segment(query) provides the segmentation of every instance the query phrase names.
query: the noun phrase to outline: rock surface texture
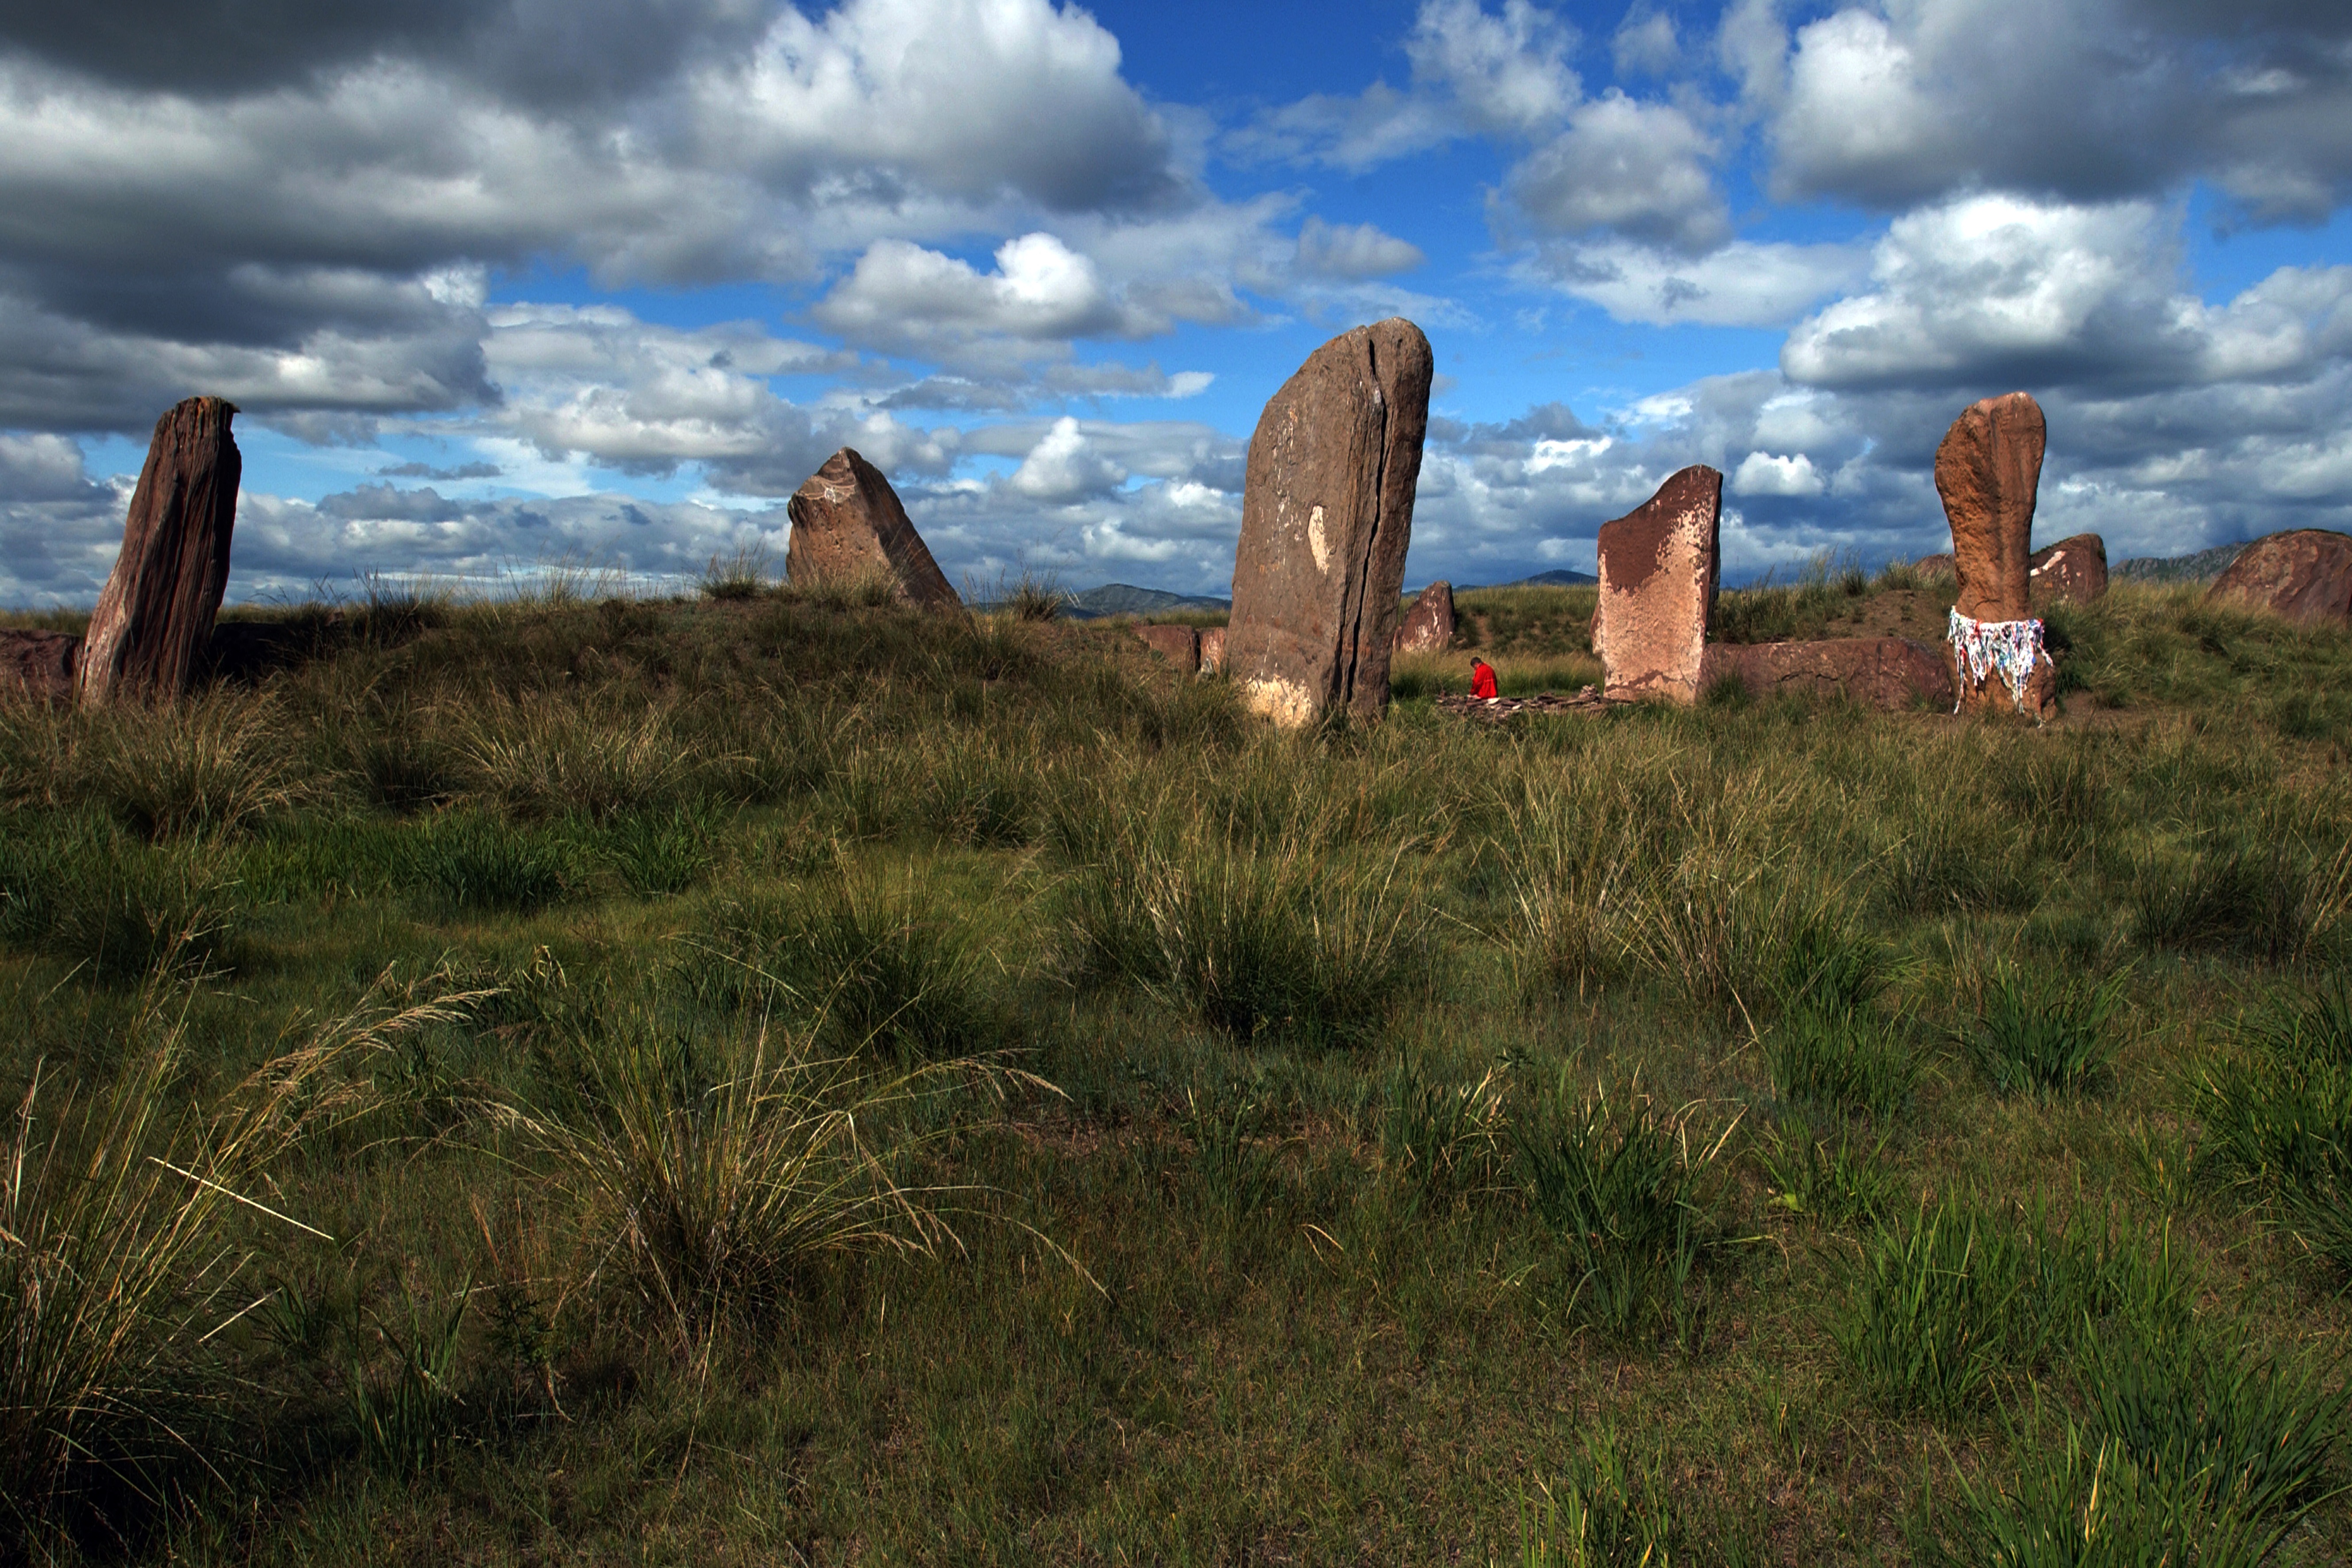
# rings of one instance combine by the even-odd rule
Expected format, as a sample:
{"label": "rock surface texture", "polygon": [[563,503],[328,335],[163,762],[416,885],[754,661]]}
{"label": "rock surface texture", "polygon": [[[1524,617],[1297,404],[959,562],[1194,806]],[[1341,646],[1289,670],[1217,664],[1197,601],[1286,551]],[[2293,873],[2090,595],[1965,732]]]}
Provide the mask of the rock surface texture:
{"label": "rock surface texture", "polygon": [[2030,594],[2035,603],[2089,604],[2105,594],[2108,576],[2105,548],[2100,534],[2083,533],[2062,540],[2031,554],[2029,574]]}
{"label": "rock surface texture", "polygon": [[230,432],[236,407],[218,396],[184,399],[160,418],[127,514],[122,548],[98,602],[76,659],[75,680],[81,701],[101,704],[112,700],[168,699],[186,691],[198,671],[226,584],[242,458]]}
{"label": "rock surface texture", "polygon": [[1601,527],[1599,534],[1600,591],[1591,641],[1605,669],[1605,696],[1615,700],[1660,696],[1686,707],[1699,695],[1706,636],[1712,623],[1718,581],[1717,544],[1722,474],[1712,467],[1694,466],[1672,475],[1644,506]]}
{"label": "rock surface texture", "polygon": [[789,500],[790,531],[786,563],[787,580],[799,586],[846,583],[878,577],[889,582],[898,600],[929,609],[960,609],[962,603],[918,533],[887,478],[852,448],[844,447],[832,456]]}
{"label": "rock surface texture", "polygon": [[[1955,420],[1937,450],[1933,477],[1952,532],[1958,614],[1979,622],[2016,622],[2032,616],[2030,540],[2046,440],[2043,413],[2030,394],[2017,392],[1976,402]],[[1990,705],[2013,706],[2019,700],[1997,672],[1977,679],[1955,659],[1953,679],[1960,708],[1969,710]],[[2054,704],[2055,674],[2045,655],[2035,661],[2022,700],[2023,710],[2041,716]]]}
{"label": "rock surface texture", "polygon": [[1304,726],[1337,706],[1370,718],[1387,706],[1389,664],[1425,431],[1433,362],[1428,341],[1412,322],[1395,318],[1342,334],[1318,348],[1267,404],[1250,445],[1224,663],[1246,706],[1285,726]]}
{"label": "rock surface texture", "polygon": [[2268,611],[2300,623],[2341,624],[2352,619],[2352,536],[2326,530],[2296,530],[2269,535],[2245,547],[2209,589],[2206,602]]}
{"label": "rock surface texture", "polygon": [[1200,634],[1200,673],[1206,675],[1221,673],[1223,668],[1226,632],[1224,627],[1203,628]]}
{"label": "rock surface texture", "polygon": [[1194,627],[1180,625],[1145,625],[1135,627],[1137,637],[1188,674],[1196,672],[1200,666],[1200,637]]}
{"label": "rock surface texture", "polygon": [[1956,574],[1955,559],[1949,552],[1920,557],[1913,564],[1914,570],[1926,576],[1953,577]]}
{"label": "rock surface texture", "polygon": [[1396,652],[1438,652],[1449,647],[1456,631],[1456,616],[1450,582],[1440,580],[1426,586],[1405,613],[1393,642]]}
{"label": "rock surface texture", "polygon": [[1843,694],[1863,706],[1889,710],[1906,710],[1923,700],[1948,710],[1954,700],[1951,669],[1944,655],[1924,644],[1905,637],[1827,639],[1806,642],[1748,645],[1711,645],[1706,651],[1704,685],[1709,689],[1727,678],[1736,678],[1755,696],[1793,692],[1821,699]]}
{"label": "rock surface texture", "polygon": [[73,695],[76,661],[81,639],[70,634],[51,631],[0,629],[0,700],[28,697],[39,700],[68,700]]}

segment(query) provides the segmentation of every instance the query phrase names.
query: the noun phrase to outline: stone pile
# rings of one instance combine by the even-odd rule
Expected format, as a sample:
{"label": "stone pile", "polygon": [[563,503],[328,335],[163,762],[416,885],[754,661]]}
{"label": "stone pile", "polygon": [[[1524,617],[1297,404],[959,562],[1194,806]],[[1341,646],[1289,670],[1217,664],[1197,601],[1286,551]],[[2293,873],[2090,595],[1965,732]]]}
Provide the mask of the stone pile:
{"label": "stone pile", "polygon": [[2352,619],[2352,536],[2324,530],[2294,530],[2266,536],[2247,546],[2211,585],[2206,596],[2208,604],[2268,611],[2299,623],[2341,625]]}
{"label": "stone pile", "polygon": [[1267,404],[1252,438],[1246,464],[1242,527],[1223,663],[1247,707],[1288,728],[1309,724],[1334,708],[1373,718],[1387,706],[1389,664],[1425,431],[1433,362],[1427,340],[1412,321],[1392,319],[1339,335],[1318,348]]}
{"label": "stone pile", "polygon": [[1401,653],[1443,652],[1453,643],[1457,623],[1451,583],[1440,580],[1424,588],[1406,612],[1394,637],[1394,651]]}
{"label": "stone pile", "polygon": [[2042,718],[2054,709],[2055,674],[2032,614],[2030,540],[2046,437],[2045,417],[2032,395],[2020,392],[1979,401],[1956,418],[1937,449],[1933,476],[1951,529],[1958,592],[1951,622],[1953,684],[1961,711],[2005,704]]}
{"label": "stone pile", "polygon": [[1722,474],[1713,468],[1695,465],[1671,476],[1644,506],[1601,527],[1599,533],[1600,592],[1591,634],[1592,648],[1604,666],[1606,697],[1620,700],[1655,697],[1688,707],[1700,694],[1707,632],[1711,627],[1718,581],[1717,548]]}
{"label": "stone pile", "polygon": [[83,703],[166,699],[187,691],[200,668],[226,584],[242,458],[230,431],[236,407],[218,396],[184,399],[160,418],[127,514],[122,547],[71,663],[76,692]]}
{"label": "stone pile", "polygon": [[799,587],[882,580],[899,602],[927,609],[957,610],[962,604],[912,524],[887,479],[851,447],[835,452],[789,500],[788,510],[791,524],[786,563],[787,580]]}

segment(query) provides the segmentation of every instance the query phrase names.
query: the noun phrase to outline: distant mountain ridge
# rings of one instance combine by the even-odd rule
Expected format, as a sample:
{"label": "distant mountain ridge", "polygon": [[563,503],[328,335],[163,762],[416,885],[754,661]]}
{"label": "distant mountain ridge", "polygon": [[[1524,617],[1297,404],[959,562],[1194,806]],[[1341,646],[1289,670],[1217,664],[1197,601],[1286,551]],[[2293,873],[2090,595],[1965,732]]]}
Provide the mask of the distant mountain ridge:
{"label": "distant mountain ridge", "polygon": [[2247,546],[2244,542],[2214,547],[2182,556],[2167,558],[2138,558],[2124,561],[2113,568],[2111,575],[2121,580],[2143,583],[2200,582],[2216,579]]}
{"label": "distant mountain ridge", "polygon": [[[1113,582],[1083,591],[1066,591],[1063,595],[1064,614],[1076,620],[1125,615],[1146,616],[1176,612],[1231,613],[1231,599],[1208,595],[1186,595]],[[1593,585],[1599,581],[1595,575],[1558,568],[1507,583],[1458,588],[1456,592],[1471,592],[1477,586],[1516,587]],[[999,607],[993,605],[977,605],[973,607],[984,610]]]}

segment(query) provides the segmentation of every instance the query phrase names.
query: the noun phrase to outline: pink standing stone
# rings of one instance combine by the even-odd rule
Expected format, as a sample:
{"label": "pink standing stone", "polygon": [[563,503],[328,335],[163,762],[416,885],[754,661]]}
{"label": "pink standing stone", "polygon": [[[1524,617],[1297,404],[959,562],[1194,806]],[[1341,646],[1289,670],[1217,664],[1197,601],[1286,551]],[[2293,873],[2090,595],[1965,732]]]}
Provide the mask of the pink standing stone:
{"label": "pink standing stone", "polygon": [[1600,592],[1591,640],[1604,667],[1606,696],[1618,700],[1656,697],[1687,707],[1698,699],[1718,582],[1717,548],[1722,474],[1712,467],[1692,466],[1670,477],[1651,500],[1633,513],[1603,525],[1599,533]]}

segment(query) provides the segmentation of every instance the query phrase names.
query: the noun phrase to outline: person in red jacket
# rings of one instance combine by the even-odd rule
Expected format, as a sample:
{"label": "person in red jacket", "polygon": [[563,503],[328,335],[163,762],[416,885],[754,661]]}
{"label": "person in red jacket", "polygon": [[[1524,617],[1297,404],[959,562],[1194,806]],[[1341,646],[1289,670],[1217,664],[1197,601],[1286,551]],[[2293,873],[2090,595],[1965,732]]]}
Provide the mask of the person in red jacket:
{"label": "person in red jacket", "polygon": [[1472,677],[1472,695],[1474,699],[1493,700],[1499,696],[1496,677],[1493,668],[1481,658],[1474,657]]}

